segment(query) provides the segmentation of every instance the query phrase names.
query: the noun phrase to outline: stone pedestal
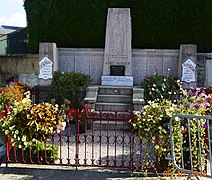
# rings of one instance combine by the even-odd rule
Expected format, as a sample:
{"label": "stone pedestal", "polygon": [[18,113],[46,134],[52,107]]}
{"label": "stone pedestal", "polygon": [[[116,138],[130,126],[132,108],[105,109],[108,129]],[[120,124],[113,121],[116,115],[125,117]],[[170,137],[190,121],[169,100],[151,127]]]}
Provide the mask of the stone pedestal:
{"label": "stone pedestal", "polygon": [[98,90],[98,86],[90,86],[86,88],[86,98],[85,96],[84,101],[85,105],[89,107],[90,109],[95,110],[95,104],[97,100]]}
{"label": "stone pedestal", "polygon": [[144,89],[140,87],[133,87],[133,108],[135,112],[140,112],[145,104],[144,95]]}

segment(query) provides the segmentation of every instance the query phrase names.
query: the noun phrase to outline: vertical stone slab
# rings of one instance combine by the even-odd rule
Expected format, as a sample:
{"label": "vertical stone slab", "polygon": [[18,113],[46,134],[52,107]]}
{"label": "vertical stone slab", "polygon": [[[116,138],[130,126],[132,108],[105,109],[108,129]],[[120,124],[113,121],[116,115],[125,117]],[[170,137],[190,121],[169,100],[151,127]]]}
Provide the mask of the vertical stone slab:
{"label": "vertical stone slab", "polygon": [[159,53],[154,51],[153,49],[151,53],[151,51],[149,52],[148,53],[147,71],[147,75],[150,76],[156,74],[162,74],[163,72],[163,53]]}
{"label": "vertical stone slab", "polygon": [[134,85],[141,85],[139,84],[143,81],[147,74],[147,52],[143,51],[144,50],[139,50],[137,49],[132,52],[133,69],[133,79]]}
{"label": "vertical stone slab", "polygon": [[206,69],[205,67],[206,71],[206,75],[205,86],[207,87],[211,87],[212,85],[212,72],[211,74],[212,70],[212,59],[207,59],[206,62]]}
{"label": "vertical stone slab", "polygon": [[[44,59],[44,58],[48,58],[53,63],[52,70],[52,75],[53,73],[53,72],[58,70],[58,53],[57,48],[55,43],[40,43],[39,46],[39,61],[38,63]],[[38,84],[41,86],[49,86],[51,84],[52,80],[53,79],[47,79],[39,78],[38,80]]]}
{"label": "vertical stone slab", "polygon": [[103,68],[103,58],[104,54],[102,50],[100,50],[96,51],[98,50],[91,52],[90,55],[90,75],[92,79],[92,84],[101,84],[101,78],[100,78],[102,74]]}
{"label": "vertical stone slab", "polygon": [[106,34],[105,51],[104,58],[103,75],[108,76],[110,75],[110,66],[113,65],[121,66],[125,66],[125,76],[132,76],[132,68],[131,41],[131,24],[130,9],[128,8],[109,8],[108,10],[107,23],[106,30]]}
{"label": "vertical stone slab", "polygon": [[[178,68],[178,78],[183,79],[187,79],[183,81],[183,87],[185,88],[196,87],[197,79],[196,72],[196,68],[193,68],[196,66],[197,58],[197,46],[193,44],[182,44],[180,47],[179,63]],[[184,69],[185,70],[187,68],[189,74],[189,71],[193,71],[194,75],[194,78],[188,79],[190,78],[184,78],[186,74],[186,72],[184,71],[183,73],[183,67]],[[190,77],[192,77],[191,75]],[[191,67],[188,67],[189,66]]]}
{"label": "vertical stone slab", "polygon": [[75,72],[83,73],[86,74],[90,74],[89,70],[91,69],[89,69],[90,59],[90,55],[89,51],[76,51],[75,54]]}
{"label": "vertical stone slab", "polygon": [[67,48],[58,48],[59,54],[59,70],[63,72],[67,72],[74,71],[75,69],[75,49]]}

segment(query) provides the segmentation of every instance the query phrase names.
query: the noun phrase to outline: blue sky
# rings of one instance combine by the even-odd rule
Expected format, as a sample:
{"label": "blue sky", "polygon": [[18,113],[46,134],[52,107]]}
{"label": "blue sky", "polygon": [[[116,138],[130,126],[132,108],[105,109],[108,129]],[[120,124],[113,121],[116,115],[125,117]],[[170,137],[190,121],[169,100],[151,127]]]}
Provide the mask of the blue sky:
{"label": "blue sky", "polygon": [[24,0],[0,0],[0,26],[3,25],[15,26],[24,27],[26,26],[26,16],[25,11],[23,5]]}

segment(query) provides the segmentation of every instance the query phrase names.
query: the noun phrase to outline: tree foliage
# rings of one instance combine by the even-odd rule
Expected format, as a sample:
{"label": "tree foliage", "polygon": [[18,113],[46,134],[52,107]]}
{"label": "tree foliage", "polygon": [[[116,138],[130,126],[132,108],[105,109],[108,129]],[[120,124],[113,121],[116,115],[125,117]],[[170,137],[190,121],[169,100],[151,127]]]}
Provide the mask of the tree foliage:
{"label": "tree foliage", "polygon": [[212,50],[212,28],[211,24],[212,20],[212,14],[210,11],[212,8],[212,1],[210,0],[205,1],[197,0],[192,0],[188,1],[182,0],[165,0],[161,1],[155,0],[94,0],[96,1],[86,0],[25,0],[24,5],[27,16],[29,39],[29,47],[31,52],[38,53],[38,42],[56,42],[59,47],[64,47],[81,48],[85,47],[90,48],[103,48],[105,44],[105,34],[107,14],[108,8],[115,7],[126,7],[131,8],[132,24],[132,48],[179,48],[180,44],[197,44],[200,51],[209,52]]}

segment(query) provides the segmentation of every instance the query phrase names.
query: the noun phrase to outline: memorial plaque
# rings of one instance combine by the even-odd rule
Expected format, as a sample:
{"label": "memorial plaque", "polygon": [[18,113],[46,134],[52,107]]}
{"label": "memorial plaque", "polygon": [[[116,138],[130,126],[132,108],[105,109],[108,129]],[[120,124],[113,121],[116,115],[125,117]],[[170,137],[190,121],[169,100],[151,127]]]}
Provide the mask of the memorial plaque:
{"label": "memorial plaque", "polygon": [[110,68],[110,75],[113,76],[125,76],[125,66],[121,65],[111,65]]}
{"label": "memorial plaque", "polygon": [[44,57],[39,63],[39,68],[40,72],[39,74],[39,78],[47,80],[45,79],[52,79],[52,70],[53,72],[52,68],[53,64],[51,60],[46,57]]}
{"label": "memorial plaque", "polygon": [[193,63],[194,62],[190,59],[186,60],[182,65],[182,81],[189,83],[191,82],[195,82],[195,71],[196,65],[197,64]]}

